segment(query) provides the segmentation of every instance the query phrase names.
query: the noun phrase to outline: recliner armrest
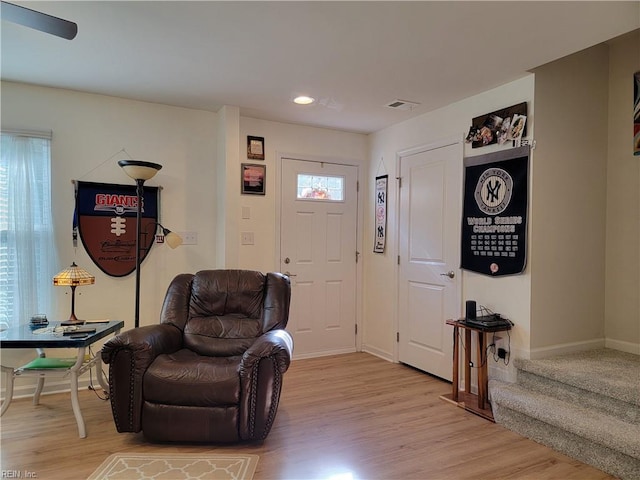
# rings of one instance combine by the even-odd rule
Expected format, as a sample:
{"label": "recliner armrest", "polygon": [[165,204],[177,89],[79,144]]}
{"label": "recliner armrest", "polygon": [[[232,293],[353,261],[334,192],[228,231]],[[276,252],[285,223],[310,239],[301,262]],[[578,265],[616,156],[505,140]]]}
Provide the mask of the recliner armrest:
{"label": "recliner armrest", "polygon": [[140,327],[122,332],[106,342],[102,349],[101,356],[104,363],[109,364],[120,349],[127,349],[135,353],[137,367],[142,367],[145,371],[147,366],[151,363],[156,356],[162,353],[171,353],[176,351],[181,348],[182,342],[182,333],[176,326],[169,324],[160,324]]}
{"label": "recliner armrest", "polygon": [[289,367],[293,351],[293,341],[288,331],[277,329],[268,332],[259,337],[244,353],[241,365],[241,372],[243,369],[250,370],[263,358],[270,357],[275,357],[280,374],[284,374]]}
{"label": "recliner armrest", "polygon": [[117,430],[121,432],[139,432],[141,428],[142,384],[144,374],[149,366],[158,355],[165,353],[173,353],[182,347],[182,330],[170,324],[161,324],[141,327],[123,332],[106,342],[102,349],[101,356],[104,363],[109,364],[109,393],[113,415]]}
{"label": "recliner armrest", "polygon": [[238,434],[241,440],[263,440],[269,432],[273,424],[277,410],[282,386],[282,379],[290,364],[293,348],[293,341],[289,333],[284,330],[275,329],[260,336],[244,354],[240,365],[241,397]]}

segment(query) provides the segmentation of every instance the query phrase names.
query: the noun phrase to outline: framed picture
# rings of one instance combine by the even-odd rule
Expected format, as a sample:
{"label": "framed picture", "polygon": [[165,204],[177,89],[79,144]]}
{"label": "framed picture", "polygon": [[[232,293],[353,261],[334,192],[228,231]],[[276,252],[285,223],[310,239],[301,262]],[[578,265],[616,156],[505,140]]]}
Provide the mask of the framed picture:
{"label": "framed picture", "polygon": [[241,168],[241,193],[244,194],[265,195],[266,169],[265,165],[242,163]]}
{"label": "framed picture", "polygon": [[247,136],[247,158],[255,160],[265,160],[264,147],[264,138],[255,136]]}

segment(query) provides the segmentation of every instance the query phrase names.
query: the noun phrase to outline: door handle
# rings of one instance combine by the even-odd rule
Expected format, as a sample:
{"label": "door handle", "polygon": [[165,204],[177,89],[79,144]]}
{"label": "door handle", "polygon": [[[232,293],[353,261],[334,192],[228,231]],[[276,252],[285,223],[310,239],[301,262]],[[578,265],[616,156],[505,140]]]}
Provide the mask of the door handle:
{"label": "door handle", "polygon": [[445,273],[441,273],[440,276],[446,276],[452,279],[455,277],[455,273],[452,269],[451,271]]}
{"label": "door handle", "polygon": [[288,277],[294,277],[298,275],[294,274],[293,274],[288,271],[284,272],[284,276],[285,275]]}

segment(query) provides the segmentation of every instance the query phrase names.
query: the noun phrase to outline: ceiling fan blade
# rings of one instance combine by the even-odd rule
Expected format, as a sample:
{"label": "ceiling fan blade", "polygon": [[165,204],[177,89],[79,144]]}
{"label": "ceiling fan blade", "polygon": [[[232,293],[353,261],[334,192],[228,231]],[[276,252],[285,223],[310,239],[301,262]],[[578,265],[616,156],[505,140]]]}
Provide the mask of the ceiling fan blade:
{"label": "ceiling fan blade", "polygon": [[77,34],[78,28],[76,23],[10,3],[2,1],[0,8],[0,15],[1,19],[18,24],[44,32],[69,40],[73,39]]}

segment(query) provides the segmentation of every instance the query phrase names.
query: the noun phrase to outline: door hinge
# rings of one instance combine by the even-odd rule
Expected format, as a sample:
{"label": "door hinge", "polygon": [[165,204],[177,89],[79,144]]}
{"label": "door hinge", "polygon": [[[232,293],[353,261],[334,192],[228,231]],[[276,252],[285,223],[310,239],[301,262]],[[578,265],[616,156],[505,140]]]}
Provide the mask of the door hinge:
{"label": "door hinge", "polygon": [[358,333],[358,326],[359,325],[355,324],[355,335],[359,334]]}
{"label": "door hinge", "polygon": [[400,335],[399,337],[399,332],[396,332],[396,339],[397,343],[399,343]]}
{"label": "door hinge", "polygon": [[397,258],[397,265],[400,265],[400,255],[398,255]]}
{"label": "door hinge", "polygon": [[398,188],[402,188],[402,177],[396,177],[398,181]]}
{"label": "door hinge", "polygon": [[359,181],[357,181],[356,184],[356,191],[359,192]]}
{"label": "door hinge", "polygon": [[358,251],[355,252],[356,263],[358,263],[360,254],[360,252]]}

